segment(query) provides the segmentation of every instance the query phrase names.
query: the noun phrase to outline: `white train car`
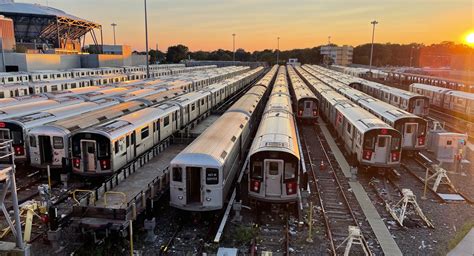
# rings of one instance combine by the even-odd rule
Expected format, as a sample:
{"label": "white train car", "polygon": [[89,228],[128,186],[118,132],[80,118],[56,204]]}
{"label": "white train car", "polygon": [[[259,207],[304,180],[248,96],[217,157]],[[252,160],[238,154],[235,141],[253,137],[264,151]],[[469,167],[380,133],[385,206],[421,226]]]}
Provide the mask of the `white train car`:
{"label": "white train car", "polygon": [[288,65],[287,67],[290,80],[291,84],[292,94],[294,99],[293,104],[294,108],[296,111],[296,116],[298,120],[305,121],[316,122],[318,117],[318,109],[319,105],[317,97],[315,95],[309,88],[306,84],[295,71],[292,66]]}
{"label": "white train car", "polygon": [[25,83],[29,82],[29,78],[28,73],[24,72],[0,72],[0,85],[18,84]]}
{"label": "white train car", "polygon": [[106,85],[115,84],[129,80],[127,75],[119,73],[117,74],[101,75],[86,77],[85,78],[90,80],[92,86],[93,85]]}
{"label": "white train car", "polygon": [[470,121],[474,121],[474,93],[465,92],[461,91],[453,90],[447,88],[443,88],[436,86],[428,85],[424,84],[414,83],[409,86],[410,91],[418,93],[425,95],[430,98],[430,104],[436,109],[456,116]]}
{"label": "white train car", "polygon": [[99,125],[77,132],[72,137],[72,142],[73,172],[83,175],[110,175],[152,147],[170,136],[177,131],[179,120],[179,107],[168,103],[164,103],[153,107],[146,108]]}
{"label": "white train car", "polygon": [[49,81],[45,81],[34,83],[28,83],[30,94],[38,94],[52,92],[56,92],[71,89],[87,87],[91,86],[91,80],[84,78],[76,78],[78,79],[55,80]]}
{"label": "white train car", "polygon": [[[59,168],[63,167],[62,158],[70,158],[69,151],[70,147],[70,141],[72,134],[79,131],[114,119],[147,107],[145,103],[138,101],[130,101],[84,113],[70,118],[59,120],[31,128],[28,132],[29,139],[30,161],[31,166],[44,168],[48,165],[52,168]],[[58,142],[62,142],[61,146]]]}
{"label": "white train car", "polygon": [[248,92],[241,98],[203,133],[173,159],[170,164],[172,171],[170,185],[170,205],[177,208],[188,211],[211,211],[223,208],[234,180],[245,158],[245,151],[250,141],[250,137],[259,108],[263,105],[261,100],[276,71],[275,67],[261,80]]}
{"label": "white train car", "polygon": [[0,85],[0,99],[4,98],[8,98],[25,96],[30,94],[28,85],[24,84],[7,84],[5,85]]}
{"label": "white train car", "polygon": [[402,136],[402,140],[401,144],[403,150],[408,150],[410,154],[414,151],[418,151],[426,148],[427,123],[424,119],[371,96],[348,86],[343,83],[331,78],[322,76],[322,74],[314,73],[314,76],[323,81],[330,87],[352,101],[392,127],[399,131]]}
{"label": "white train car", "polygon": [[[13,139],[13,146],[15,150],[15,161],[25,162],[28,158],[28,155],[32,154],[29,150],[28,145],[36,145],[36,140],[32,137],[28,138],[28,130],[33,127],[40,126],[46,123],[79,115],[86,112],[95,110],[113,105],[118,103],[116,100],[106,99],[94,102],[84,102],[59,108],[51,109],[26,115],[3,120],[1,123],[2,128],[0,128],[2,139]],[[54,147],[64,147],[64,141],[54,141]],[[43,147],[42,150],[46,150]],[[26,142],[30,139],[28,143]],[[35,152],[33,152],[33,157]]]}
{"label": "white train car", "polygon": [[72,136],[72,146],[73,172],[83,175],[108,175],[112,174],[119,169],[145,151],[156,145],[181,128],[197,119],[199,114],[203,114],[212,107],[209,92],[193,92],[186,95],[181,96],[168,100],[164,103],[141,110],[96,126],[90,127],[84,130],[79,131]]}
{"label": "white train car", "polygon": [[55,99],[51,99],[34,102],[26,104],[14,105],[0,108],[0,120],[4,120],[6,119],[29,114],[50,109],[55,108],[76,104],[83,102],[84,100],[76,96],[67,96],[61,98]]}
{"label": "white train car", "polygon": [[423,117],[427,116],[429,111],[429,99],[425,96],[407,91],[366,80],[354,77],[338,72],[313,65],[305,65],[305,67],[314,70],[332,78],[363,92],[413,114]]}
{"label": "white train car", "polygon": [[260,124],[249,152],[249,163],[250,165],[248,189],[249,197],[258,201],[277,203],[297,202],[297,193],[299,188],[300,156],[299,147],[296,132],[295,120],[293,115],[291,97],[285,67],[280,66],[275,82],[262,116]]}
{"label": "white train car", "polygon": [[41,82],[59,80],[67,80],[73,78],[71,73],[70,71],[62,70],[41,70],[39,71],[35,71],[29,72],[29,81],[33,83],[37,82]]}

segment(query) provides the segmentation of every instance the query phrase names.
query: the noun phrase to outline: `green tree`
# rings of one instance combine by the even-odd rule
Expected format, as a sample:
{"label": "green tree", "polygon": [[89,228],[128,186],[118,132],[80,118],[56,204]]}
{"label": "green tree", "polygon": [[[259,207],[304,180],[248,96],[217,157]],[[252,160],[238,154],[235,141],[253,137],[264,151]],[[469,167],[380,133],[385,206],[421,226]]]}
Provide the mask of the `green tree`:
{"label": "green tree", "polygon": [[187,46],[181,44],[174,46],[170,46],[166,54],[166,61],[170,63],[177,63],[187,58],[189,49],[188,48]]}

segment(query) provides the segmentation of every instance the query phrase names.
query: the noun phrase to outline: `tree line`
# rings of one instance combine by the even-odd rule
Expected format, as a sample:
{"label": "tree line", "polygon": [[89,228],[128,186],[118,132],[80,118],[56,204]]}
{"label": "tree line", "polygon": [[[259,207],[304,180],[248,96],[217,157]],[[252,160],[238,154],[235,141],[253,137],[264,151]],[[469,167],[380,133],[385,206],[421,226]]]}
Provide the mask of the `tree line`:
{"label": "tree line", "polygon": [[[374,44],[373,63],[374,66],[403,66],[422,67],[426,66],[435,67],[449,67],[459,69],[466,67],[472,57],[474,49],[462,44],[456,44],[452,42],[442,42],[438,44],[426,45],[414,43],[410,44],[394,44],[390,43],[380,44]],[[220,49],[213,51],[189,51],[189,47],[179,44],[174,46],[170,46],[166,53],[154,50],[150,50],[150,62],[154,63],[158,62],[163,63],[177,63],[185,59],[200,60],[233,61],[233,52],[228,50]],[[290,58],[297,58],[302,64],[317,64],[322,62],[323,57],[320,53],[321,46],[317,46],[312,48],[296,49],[283,51],[279,53],[280,64],[284,64]],[[277,51],[273,49],[249,52],[243,49],[237,49],[235,53],[235,61],[260,61],[275,65],[277,58]],[[353,64],[369,65],[371,44],[365,44],[354,47],[353,53]],[[134,52],[138,54],[145,54],[145,52]]]}

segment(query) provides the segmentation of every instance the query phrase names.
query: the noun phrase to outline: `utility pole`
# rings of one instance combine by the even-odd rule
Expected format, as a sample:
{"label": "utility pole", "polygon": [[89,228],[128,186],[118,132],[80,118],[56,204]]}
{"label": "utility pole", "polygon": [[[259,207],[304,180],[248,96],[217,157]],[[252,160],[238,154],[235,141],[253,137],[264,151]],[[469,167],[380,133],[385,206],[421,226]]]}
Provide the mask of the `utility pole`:
{"label": "utility pole", "polygon": [[149,56],[148,39],[147,16],[147,2],[148,1],[144,0],[144,4],[145,18],[145,25],[146,43],[146,67],[147,79],[151,78],[150,77],[149,62]]}
{"label": "utility pole", "polygon": [[328,36],[328,45],[332,44],[331,43],[331,36]]}
{"label": "utility pole", "polygon": [[413,54],[414,46],[411,46],[410,57],[410,63],[409,67],[411,68],[412,66]]}
{"label": "utility pole", "polygon": [[233,38],[233,60],[235,66],[235,38],[236,34],[234,33],[232,34]]}
{"label": "utility pole", "polygon": [[279,65],[279,45],[280,37],[277,37],[277,65]]}
{"label": "utility pole", "polygon": [[118,25],[116,23],[112,23],[111,25],[113,28],[113,33],[114,43],[114,47],[116,44],[116,32],[115,27]]}

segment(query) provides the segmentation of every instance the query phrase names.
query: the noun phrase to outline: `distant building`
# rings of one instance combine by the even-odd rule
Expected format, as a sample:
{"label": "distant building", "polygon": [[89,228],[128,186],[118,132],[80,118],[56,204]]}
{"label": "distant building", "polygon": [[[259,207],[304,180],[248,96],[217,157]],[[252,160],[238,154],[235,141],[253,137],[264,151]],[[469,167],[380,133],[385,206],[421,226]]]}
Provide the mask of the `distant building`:
{"label": "distant building", "polygon": [[89,52],[100,53],[102,49],[102,54],[121,55],[127,56],[131,55],[132,51],[131,46],[125,45],[102,45],[104,46],[98,45],[90,45],[89,48]]}
{"label": "distant building", "polygon": [[323,54],[324,61],[328,64],[342,65],[345,66],[352,64],[353,52],[353,47],[346,45],[340,47],[338,46],[328,45],[326,46],[322,46],[320,52],[322,56]]}
{"label": "distant building", "polygon": [[290,65],[294,67],[296,66],[300,66],[301,65],[300,61],[299,63],[297,58],[291,58],[289,59],[288,60],[287,65]]}
{"label": "distant building", "polygon": [[3,17],[5,16],[0,15],[0,39],[1,37],[0,47],[2,50],[2,52],[11,52],[14,50],[15,46],[15,40],[14,29],[13,20],[9,18]]}

